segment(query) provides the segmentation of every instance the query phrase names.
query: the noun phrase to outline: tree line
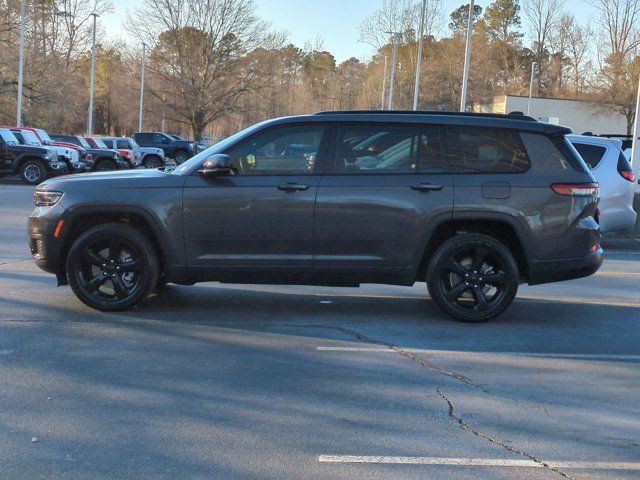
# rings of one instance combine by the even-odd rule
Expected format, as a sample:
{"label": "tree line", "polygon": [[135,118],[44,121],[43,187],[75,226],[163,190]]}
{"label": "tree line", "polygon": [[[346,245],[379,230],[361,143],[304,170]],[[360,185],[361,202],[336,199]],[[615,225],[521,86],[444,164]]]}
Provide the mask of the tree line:
{"label": "tree line", "polygon": [[[379,9],[357,26],[361,41],[372,47],[370,59],[350,58],[340,63],[324,46],[321,38],[300,47],[289,42],[287,32],[277,31],[256,15],[254,0],[142,0],[127,18],[124,27],[136,42],[100,41],[97,46],[94,112],[94,132],[120,136],[137,130],[142,43],[147,44],[144,116],[144,128],[184,134],[196,138],[225,136],[251,124],[272,117],[332,109],[378,109],[388,100],[393,43],[388,32],[392,32],[397,51],[393,106],[399,109],[412,108],[422,2],[414,0],[382,0]],[[589,0],[596,13],[589,21],[579,21],[562,0],[495,0],[483,8],[476,5],[473,14],[474,27],[468,96],[468,107],[491,102],[496,94],[527,95],[532,64],[537,63],[534,94],[538,96],[593,100],[603,108],[624,114],[630,132],[633,122],[640,63],[640,0]],[[112,9],[111,0],[34,0],[27,2],[23,122],[58,132],[85,132],[88,109],[92,11],[103,15]],[[451,12],[443,11],[441,0],[427,0],[419,109],[454,110],[459,108],[469,6],[465,4]],[[0,0],[0,123],[15,123],[20,15],[20,0]],[[98,39],[105,39],[103,28],[98,30]]]}

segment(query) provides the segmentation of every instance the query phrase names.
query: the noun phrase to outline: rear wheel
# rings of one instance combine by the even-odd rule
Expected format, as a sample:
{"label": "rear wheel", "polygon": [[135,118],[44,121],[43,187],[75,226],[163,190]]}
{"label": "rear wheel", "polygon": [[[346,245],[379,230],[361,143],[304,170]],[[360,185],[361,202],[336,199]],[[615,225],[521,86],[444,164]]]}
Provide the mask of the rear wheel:
{"label": "rear wheel", "polygon": [[144,164],[146,169],[153,169],[158,168],[162,166],[162,161],[158,156],[154,155],[150,155],[150,156],[145,157]]}
{"label": "rear wheel", "polygon": [[41,161],[37,160],[27,160],[21,165],[20,170],[20,175],[23,182],[29,185],[37,185],[41,183],[46,180],[47,174],[45,165]]}
{"label": "rear wheel", "polygon": [[158,257],[154,247],[146,236],[130,226],[118,224],[106,224],[92,228],[80,236],[73,244],[69,252],[66,263],[67,279],[75,295],[84,303],[94,309],[105,311],[123,310],[133,306],[145,298],[157,284],[160,270]]}
{"label": "rear wheel", "polygon": [[117,167],[116,163],[111,160],[101,160],[96,166],[95,171],[103,172],[106,171],[113,171],[117,169]]}
{"label": "rear wheel", "polygon": [[429,292],[436,305],[446,314],[460,321],[476,323],[490,320],[502,314],[512,302],[517,292],[519,281],[517,262],[508,248],[494,238],[479,234],[463,234],[455,237],[443,243],[430,260],[427,271],[427,283]]}

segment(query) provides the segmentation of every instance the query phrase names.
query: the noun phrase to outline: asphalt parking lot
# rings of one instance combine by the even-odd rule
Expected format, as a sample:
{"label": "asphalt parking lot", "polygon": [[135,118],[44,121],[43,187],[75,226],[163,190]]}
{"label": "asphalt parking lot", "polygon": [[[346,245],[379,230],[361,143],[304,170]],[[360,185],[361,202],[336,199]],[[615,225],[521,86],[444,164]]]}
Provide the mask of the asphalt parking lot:
{"label": "asphalt parking lot", "polygon": [[427,298],[424,283],[411,288],[370,285],[357,289],[202,284],[192,287],[168,286],[133,311],[109,314],[95,312],[80,304],[68,287],[56,288],[55,278],[37,269],[30,260],[26,239],[26,217],[31,209],[33,188],[4,180],[0,184],[0,474],[1,479],[71,478],[112,479],[150,478],[239,479],[489,478],[494,479],[609,479],[640,478],[640,251],[607,251],[604,267],[594,277],[545,286],[522,287],[514,305],[503,317],[484,325],[458,324],[442,316]]}

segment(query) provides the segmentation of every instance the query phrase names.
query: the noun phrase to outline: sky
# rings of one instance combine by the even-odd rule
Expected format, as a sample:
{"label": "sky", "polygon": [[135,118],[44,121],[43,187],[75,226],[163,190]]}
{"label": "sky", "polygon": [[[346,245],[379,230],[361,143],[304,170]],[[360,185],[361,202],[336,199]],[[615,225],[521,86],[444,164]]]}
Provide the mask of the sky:
{"label": "sky", "polygon": [[[353,56],[363,60],[369,59],[374,52],[371,47],[358,41],[358,27],[364,19],[382,6],[382,0],[254,0],[260,17],[270,22],[274,29],[288,31],[290,42],[302,48],[307,41],[313,44],[318,37],[323,41],[324,49],[332,53],[339,63]],[[133,10],[143,0],[113,0],[114,12],[102,16],[100,20],[110,38],[128,40],[123,24],[127,10]],[[580,21],[586,23],[596,13],[587,0],[565,0],[566,10],[573,12]],[[468,0],[443,0],[444,11],[446,16],[461,5],[468,3]],[[491,0],[477,0],[476,3],[484,8],[491,3]]]}

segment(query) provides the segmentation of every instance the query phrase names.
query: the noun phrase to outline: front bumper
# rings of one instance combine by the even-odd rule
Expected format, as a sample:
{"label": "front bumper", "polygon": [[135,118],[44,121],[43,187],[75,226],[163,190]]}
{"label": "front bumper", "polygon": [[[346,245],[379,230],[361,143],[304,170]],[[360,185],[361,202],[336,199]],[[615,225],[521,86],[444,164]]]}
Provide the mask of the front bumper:
{"label": "front bumper", "polygon": [[600,267],[603,261],[603,249],[599,247],[595,251],[583,257],[540,261],[531,261],[529,265],[529,275],[528,284],[534,285],[569,280],[589,276],[595,273]]}
{"label": "front bumper", "polygon": [[47,164],[47,168],[49,176],[59,176],[64,175],[68,173],[68,169],[65,163],[61,161],[52,161]]}
{"label": "front bumper", "polygon": [[61,249],[63,245],[63,237],[55,238],[54,233],[56,227],[58,223],[62,218],[63,207],[58,205],[51,207],[35,207],[28,219],[28,237],[29,247],[34,261],[39,268],[49,273],[53,273],[60,277],[63,270]]}
{"label": "front bumper", "polygon": [[126,170],[131,168],[131,166],[128,161],[124,160],[119,158],[120,159],[115,160],[118,170]]}

